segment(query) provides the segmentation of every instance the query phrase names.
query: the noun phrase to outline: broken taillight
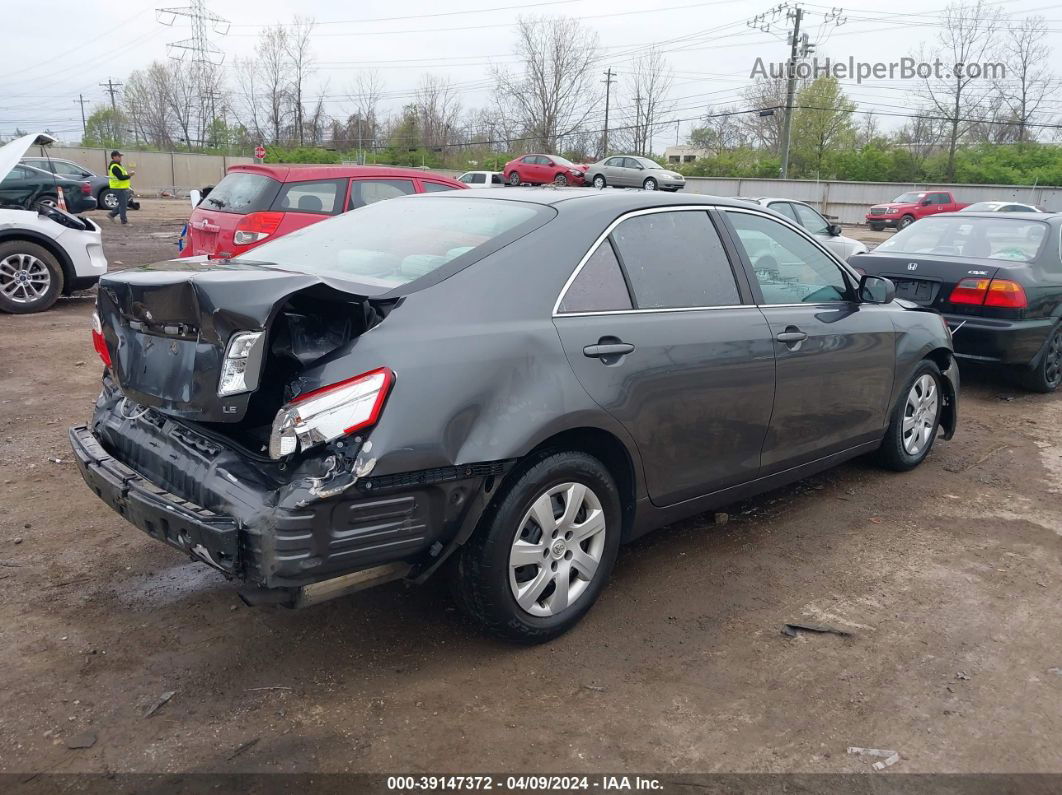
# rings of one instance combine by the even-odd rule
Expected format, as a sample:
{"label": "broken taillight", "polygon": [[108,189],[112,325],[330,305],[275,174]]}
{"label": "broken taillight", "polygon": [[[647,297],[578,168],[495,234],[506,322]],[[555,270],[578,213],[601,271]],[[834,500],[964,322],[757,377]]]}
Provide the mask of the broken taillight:
{"label": "broken taillight", "polygon": [[951,303],[971,305],[980,305],[1007,308],[1025,308],[1028,304],[1026,295],[1021,285],[1014,281],[1003,279],[973,278],[963,278],[952,291],[949,297]]}
{"label": "broken taillight", "polygon": [[260,242],[275,232],[283,219],[284,213],[280,212],[255,212],[244,216],[237,224],[233,239],[235,245],[248,245]]}
{"label": "broken taillight", "polygon": [[381,368],[301,395],[280,409],[275,418],[269,442],[269,457],[276,459],[341,437],[376,424],[395,377],[394,372],[387,368]]}
{"label": "broken taillight", "polygon": [[93,346],[105,366],[109,368],[113,365],[103,334],[102,323],[98,313],[94,312],[92,318],[93,322],[92,335]]}
{"label": "broken taillight", "polygon": [[221,369],[217,394],[221,397],[248,392],[257,388],[261,366],[262,350],[264,339],[264,331],[255,332],[239,332],[232,335],[227,346]]}

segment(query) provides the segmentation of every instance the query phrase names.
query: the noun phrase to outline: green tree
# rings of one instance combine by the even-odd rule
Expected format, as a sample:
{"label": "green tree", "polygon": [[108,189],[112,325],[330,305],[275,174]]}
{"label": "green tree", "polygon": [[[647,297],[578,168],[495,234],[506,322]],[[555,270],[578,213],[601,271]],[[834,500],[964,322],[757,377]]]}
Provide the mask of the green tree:
{"label": "green tree", "polygon": [[92,147],[115,148],[122,146],[127,139],[126,133],[127,121],[122,113],[109,107],[99,107],[86,120],[82,145]]}
{"label": "green tree", "polygon": [[799,93],[794,113],[791,149],[793,162],[799,175],[806,177],[826,177],[827,153],[851,147],[855,143],[856,131],[852,118],[856,105],[846,97],[835,77],[823,76],[810,83]]}

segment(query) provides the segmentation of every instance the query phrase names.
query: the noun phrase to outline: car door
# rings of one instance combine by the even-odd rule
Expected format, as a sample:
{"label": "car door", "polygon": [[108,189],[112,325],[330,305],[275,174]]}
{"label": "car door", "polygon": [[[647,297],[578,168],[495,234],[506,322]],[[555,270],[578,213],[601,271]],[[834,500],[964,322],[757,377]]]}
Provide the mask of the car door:
{"label": "car door", "polygon": [[928,194],[927,198],[930,204],[923,208],[928,215],[951,210],[951,194],[938,192]]}
{"label": "car door", "polygon": [[29,169],[21,166],[14,166],[0,183],[0,199],[8,203],[22,204],[38,191],[40,181],[38,177],[40,172],[35,173]]}
{"label": "car door", "polygon": [[805,235],[767,215],[734,208],[724,212],[740,248],[760,307],[771,328],[776,356],[777,387],[774,411],[761,457],[764,473],[782,470],[879,438],[884,430],[893,384],[895,360],[895,335],[891,314],[895,309],[886,305],[862,304],[856,299],[853,276]]}
{"label": "car door", "polygon": [[605,178],[608,185],[618,185],[618,169],[621,164],[622,158],[618,157],[612,157],[604,161],[601,168],[601,172]]}
{"label": "car door", "polygon": [[621,171],[622,184],[628,187],[641,187],[641,173],[642,169],[639,163],[631,157],[623,157]]}
{"label": "car door", "polygon": [[737,277],[717,229],[707,209],[668,209],[636,211],[614,223],[582,261],[558,301],[553,317],[569,362],[588,395],[626,427],[638,446],[650,497],[656,505],[669,505],[755,478],[760,470],[760,455],[774,401],[774,345],[764,316],[753,304],[747,280]]}

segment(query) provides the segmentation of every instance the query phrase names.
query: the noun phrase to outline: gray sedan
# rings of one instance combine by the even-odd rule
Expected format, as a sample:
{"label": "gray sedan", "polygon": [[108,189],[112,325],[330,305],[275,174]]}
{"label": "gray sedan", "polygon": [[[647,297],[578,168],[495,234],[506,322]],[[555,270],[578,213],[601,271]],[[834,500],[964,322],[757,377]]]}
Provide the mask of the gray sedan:
{"label": "gray sedan", "polygon": [[648,190],[657,190],[678,191],[686,185],[682,175],[667,169],[649,158],[634,156],[612,156],[591,165],[586,174],[586,181],[599,189],[607,186],[620,187],[638,187]]}
{"label": "gray sedan", "polygon": [[783,198],[760,197],[747,200],[769,208],[783,215],[809,232],[823,245],[839,258],[845,260],[854,255],[866,253],[868,249],[866,245],[855,239],[842,235],[841,225],[831,223],[812,207],[801,202]]}

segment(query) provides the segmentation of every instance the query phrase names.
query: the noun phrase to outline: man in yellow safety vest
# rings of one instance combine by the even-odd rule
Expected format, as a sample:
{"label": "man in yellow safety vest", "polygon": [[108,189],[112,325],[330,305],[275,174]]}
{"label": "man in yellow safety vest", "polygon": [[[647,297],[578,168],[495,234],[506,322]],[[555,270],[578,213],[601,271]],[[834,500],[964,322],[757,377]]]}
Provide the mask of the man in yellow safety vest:
{"label": "man in yellow safety vest", "polygon": [[111,162],[108,170],[109,184],[110,191],[116,196],[117,205],[107,216],[113,223],[118,215],[123,225],[128,223],[126,214],[129,201],[132,192],[130,178],[135,175],[135,171],[127,171],[122,165],[122,153],[115,149],[111,154]]}

